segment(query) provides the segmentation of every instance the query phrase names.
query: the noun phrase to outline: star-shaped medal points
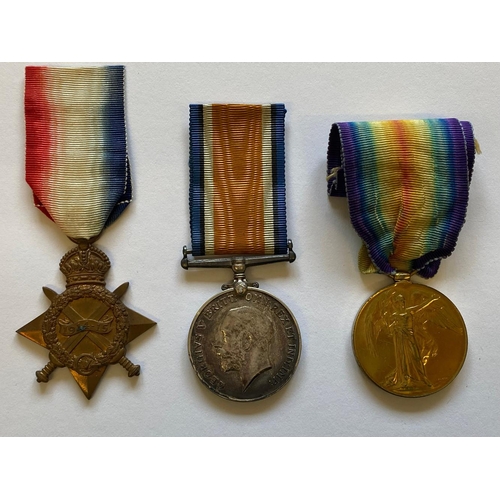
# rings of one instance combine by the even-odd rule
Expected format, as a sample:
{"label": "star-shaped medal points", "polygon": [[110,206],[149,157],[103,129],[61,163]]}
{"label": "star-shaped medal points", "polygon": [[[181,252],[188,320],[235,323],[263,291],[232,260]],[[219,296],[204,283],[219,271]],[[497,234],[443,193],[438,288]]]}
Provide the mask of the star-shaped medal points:
{"label": "star-shaped medal points", "polygon": [[108,291],[105,287],[104,277],[110,266],[107,256],[97,248],[90,245],[80,245],[69,252],[61,259],[60,269],[67,277],[67,288],[61,295],[46,287],[42,289],[52,303],[48,310],[18,330],[18,333],[49,350],[49,361],[43,369],[36,372],[37,382],[48,382],[50,374],[58,367],[66,366],[88,399],[92,396],[108,365],[118,363],[126,369],[129,377],[136,376],[140,374],[140,366],[133,364],[125,355],[125,346],[157,323],[127,307],[120,300],[129,287],[129,283],[124,283],[113,292]]}

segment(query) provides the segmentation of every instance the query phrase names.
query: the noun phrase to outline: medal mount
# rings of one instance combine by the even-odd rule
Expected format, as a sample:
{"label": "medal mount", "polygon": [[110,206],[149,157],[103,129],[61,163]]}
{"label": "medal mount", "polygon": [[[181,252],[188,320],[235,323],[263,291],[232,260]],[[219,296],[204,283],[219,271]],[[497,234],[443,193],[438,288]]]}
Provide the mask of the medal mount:
{"label": "medal mount", "polygon": [[221,290],[234,289],[237,294],[241,295],[245,294],[248,286],[258,288],[259,284],[255,282],[249,284],[246,279],[245,273],[246,267],[269,264],[279,262],[288,262],[293,263],[296,259],[296,255],[293,249],[293,242],[289,239],[287,242],[288,253],[280,255],[260,255],[230,256],[208,256],[189,258],[192,252],[188,250],[186,246],[183,247],[183,258],[180,265],[187,270],[190,268],[232,268],[234,275],[233,281],[222,285]]}

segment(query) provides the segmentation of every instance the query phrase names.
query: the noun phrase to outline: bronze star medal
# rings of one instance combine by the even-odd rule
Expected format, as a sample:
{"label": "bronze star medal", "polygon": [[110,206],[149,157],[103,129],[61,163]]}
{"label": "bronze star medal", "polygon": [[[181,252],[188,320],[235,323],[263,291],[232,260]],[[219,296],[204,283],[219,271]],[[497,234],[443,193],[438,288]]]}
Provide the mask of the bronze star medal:
{"label": "bronze star medal", "polygon": [[64,255],[59,268],[66,277],[66,290],[60,294],[48,288],[42,289],[52,303],[46,312],[19,329],[18,333],[49,350],[49,363],[35,374],[39,384],[48,382],[51,374],[57,367],[67,367],[87,398],[91,398],[109,364],[120,364],[131,377],[139,375],[140,367],[132,363],[125,355],[127,344],[153,326],[154,322],[125,306],[120,300],[130,286],[126,282],[112,292],[105,288],[105,276],[110,267],[110,261],[104,253],[93,245],[104,229],[119,218],[132,200],[132,183],[127,148],[124,101],[124,66],[109,66],[90,68],[55,68],[29,65],[26,69],[25,96],[26,147],[26,180],[33,192],[35,206],[54,222],[77,246]]}
{"label": "bronze star medal", "polygon": [[87,242],[69,251],[61,260],[60,268],[67,278],[67,289],[60,294],[47,287],[43,288],[44,293],[51,301],[51,305],[47,311],[18,330],[18,333],[49,350],[49,361],[44,368],[36,372],[37,382],[48,382],[51,373],[58,367],[67,367],[87,398],[91,398],[108,365],[118,363],[126,369],[129,377],[138,376],[140,372],[140,366],[132,363],[125,355],[127,344],[152,327],[156,323],[127,307],[120,300],[130,285],[125,282],[113,292],[106,290],[104,277],[110,267],[109,259],[103,252]]}

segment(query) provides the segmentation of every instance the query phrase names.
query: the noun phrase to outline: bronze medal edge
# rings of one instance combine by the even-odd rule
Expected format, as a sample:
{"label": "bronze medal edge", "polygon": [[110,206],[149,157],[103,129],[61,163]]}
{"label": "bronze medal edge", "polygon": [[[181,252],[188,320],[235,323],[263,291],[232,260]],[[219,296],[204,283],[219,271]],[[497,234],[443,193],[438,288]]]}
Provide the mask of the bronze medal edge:
{"label": "bronze medal edge", "polygon": [[396,282],[384,287],[373,294],[365,301],[359,310],[354,321],[351,337],[351,346],[356,361],[361,370],[366,377],[379,388],[393,396],[409,399],[419,399],[434,395],[449,386],[455,379],[461,371],[467,357],[468,351],[468,338],[466,324],[459,310],[451,300],[443,293],[430,286],[413,282],[407,283],[411,286],[423,287],[427,289],[433,290],[438,293],[452,305],[456,312],[463,326],[464,336],[464,353],[462,359],[458,368],[454,374],[445,385],[429,393],[412,395],[393,392],[381,385],[370,376],[363,366],[356,352],[355,343],[355,334],[357,325],[363,312],[376,297],[390,289],[402,284]]}

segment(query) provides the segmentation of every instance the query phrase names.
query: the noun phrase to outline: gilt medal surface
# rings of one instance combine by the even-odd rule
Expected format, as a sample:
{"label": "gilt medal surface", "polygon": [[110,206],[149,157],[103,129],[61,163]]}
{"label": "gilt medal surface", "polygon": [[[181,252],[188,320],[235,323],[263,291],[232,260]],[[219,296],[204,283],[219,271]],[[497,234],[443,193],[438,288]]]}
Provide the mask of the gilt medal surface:
{"label": "gilt medal surface", "polygon": [[381,290],[368,299],[359,312],[354,325],[352,341],[356,359],[359,365],[370,379],[381,388],[395,395],[406,397],[418,397],[430,395],[442,389],[452,382],[461,369],[467,353],[467,339],[466,326],[458,309],[445,295],[430,287],[405,280],[395,283]]}
{"label": "gilt medal surface", "polygon": [[293,315],[285,305],[270,293],[249,286],[244,294],[238,293],[233,289],[226,290],[206,302],[198,312],[191,325],[188,341],[189,356],[193,367],[201,381],[212,391],[223,398],[236,401],[253,401],[265,398],[277,392],[289,381],[299,361],[301,346],[299,328]]}

